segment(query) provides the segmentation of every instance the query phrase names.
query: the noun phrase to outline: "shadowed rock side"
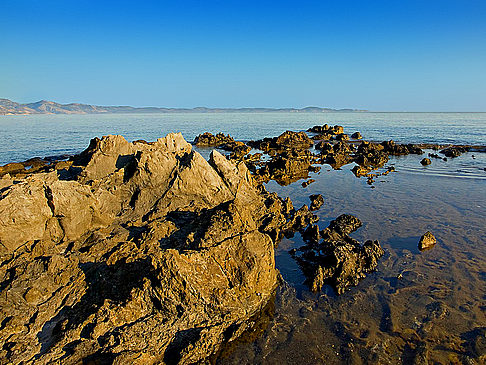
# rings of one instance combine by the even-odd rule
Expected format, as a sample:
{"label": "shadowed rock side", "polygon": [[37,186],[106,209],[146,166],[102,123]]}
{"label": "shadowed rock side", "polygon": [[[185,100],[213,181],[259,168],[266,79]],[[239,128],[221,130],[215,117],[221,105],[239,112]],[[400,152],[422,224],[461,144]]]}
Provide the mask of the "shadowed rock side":
{"label": "shadowed rock side", "polygon": [[187,363],[198,362],[218,350],[221,344],[235,339],[249,327],[247,320],[265,306],[272,297],[277,280],[274,258],[274,246],[283,235],[297,229],[302,230],[317,219],[304,207],[296,211],[289,200],[284,200],[256,185],[243,162],[235,164],[214,150],[208,162],[192,149],[180,134],[170,134],[152,143],[140,142],[129,143],[122,136],[109,136],[93,140],[87,150],[72,159],[72,165],[62,169],[28,175],[15,181],[4,176],[0,193],[0,318],[0,341],[4,344],[0,350],[0,363],[118,363]]}
{"label": "shadowed rock side", "polygon": [[297,261],[306,277],[306,282],[312,291],[319,291],[326,284],[331,285],[339,295],[350,287],[355,286],[364,278],[366,273],[376,270],[378,259],[385,254],[378,241],[369,240],[362,244],[348,235],[357,230],[362,224],[360,220],[353,216],[344,214],[332,221],[326,229],[322,230],[316,225],[310,225],[303,234],[306,245],[291,252],[293,256]]}

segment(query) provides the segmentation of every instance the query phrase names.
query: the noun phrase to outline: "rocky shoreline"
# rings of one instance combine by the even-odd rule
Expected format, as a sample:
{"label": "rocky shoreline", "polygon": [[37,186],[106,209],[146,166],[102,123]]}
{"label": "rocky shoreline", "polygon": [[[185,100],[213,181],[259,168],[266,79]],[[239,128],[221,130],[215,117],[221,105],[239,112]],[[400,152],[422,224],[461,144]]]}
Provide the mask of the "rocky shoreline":
{"label": "rocky shoreline", "polygon": [[[300,232],[306,243],[291,254],[301,267],[310,289],[317,291],[327,284],[340,294],[364,278],[366,273],[376,270],[383,251],[378,241],[359,242],[348,235],[361,226],[359,218],[342,214],[321,230],[313,213],[325,202],[322,196],[313,196],[311,205],[295,209],[292,202],[266,190],[263,183],[274,180],[283,186],[305,178],[325,164],[337,169],[349,163],[356,163],[355,175],[372,181],[379,173],[372,171],[384,167],[390,155],[423,154],[422,146],[396,144],[392,141],[378,143],[363,141],[358,131],[349,137],[340,126],[322,125],[309,129],[309,133],[288,131],[277,137],[243,143],[227,135],[206,133],[197,137],[193,145],[216,147],[228,153],[228,158],[214,150],[207,162],[180,134],[170,134],[154,142],[137,141],[130,143],[119,135],[93,139],[87,149],[78,155],[47,159],[33,159],[0,167],[0,284],[2,288],[0,338],[4,344],[0,352],[0,363],[168,363],[192,363],[209,359],[254,326],[253,318],[271,303],[280,276],[275,267],[274,248],[282,238]],[[439,152],[452,159],[472,147],[450,146]]]}

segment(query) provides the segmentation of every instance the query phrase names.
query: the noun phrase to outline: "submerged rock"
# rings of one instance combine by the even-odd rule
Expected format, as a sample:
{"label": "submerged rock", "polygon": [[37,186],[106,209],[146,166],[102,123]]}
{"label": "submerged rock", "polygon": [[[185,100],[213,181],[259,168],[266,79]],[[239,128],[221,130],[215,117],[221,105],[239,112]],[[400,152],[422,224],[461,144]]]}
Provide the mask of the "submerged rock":
{"label": "submerged rock", "polygon": [[357,285],[360,280],[364,278],[366,273],[376,270],[378,259],[385,254],[378,241],[367,240],[363,245],[348,235],[363,225],[360,220],[353,216],[344,214],[340,216],[330,223],[326,229],[316,232],[316,226],[310,226],[302,236],[309,243],[292,253],[306,276],[306,282],[312,291],[318,291],[326,284],[331,285],[339,295],[350,287]]}
{"label": "submerged rock", "polygon": [[8,177],[1,180],[4,185],[0,193],[0,272],[2,295],[0,299],[0,341],[5,344],[0,350],[0,358],[9,363],[135,363],[192,363],[202,361],[218,349],[222,342],[233,340],[251,324],[247,321],[271,300],[277,281],[273,249],[284,232],[310,225],[314,218],[306,208],[295,212],[290,201],[285,201],[255,185],[243,162],[235,164],[214,150],[208,162],[195,152],[180,134],[170,134],[152,143],[140,142],[129,143],[122,136],[109,136],[93,140],[87,150],[74,158],[70,167],[62,172],[55,171],[32,174],[14,183]]}
{"label": "submerged rock", "polygon": [[433,234],[429,231],[427,231],[420,239],[418,245],[419,250],[424,250],[432,248],[437,242],[437,241]]}

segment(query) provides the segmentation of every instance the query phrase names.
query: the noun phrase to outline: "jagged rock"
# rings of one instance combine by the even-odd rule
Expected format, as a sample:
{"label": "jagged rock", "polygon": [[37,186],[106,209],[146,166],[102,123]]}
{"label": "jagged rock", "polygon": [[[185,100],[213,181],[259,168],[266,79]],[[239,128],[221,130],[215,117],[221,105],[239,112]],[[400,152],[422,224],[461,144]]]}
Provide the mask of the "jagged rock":
{"label": "jagged rock", "polygon": [[310,147],[314,144],[312,140],[307,135],[305,132],[300,132],[286,131],[277,137],[271,138],[264,138],[263,140],[251,141],[247,142],[250,146],[267,152],[271,149],[279,150],[292,149],[306,149]]}
{"label": "jagged rock", "polygon": [[419,162],[424,166],[426,166],[431,164],[431,160],[428,158],[424,158]]}
{"label": "jagged rock", "polygon": [[392,140],[388,141],[385,141],[380,144],[384,147],[385,152],[391,155],[398,155],[419,154],[423,154],[423,150],[419,147],[415,145],[411,144],[397,144]]}
{"label": "jagged rock", "polygon": [[346,134],[343,133],[336,135],[335,139],[338,141],[347,141],[349,140],[349,136]]}
{"label": "jagged rock", "polygon": [[229,135],[224,135],[223,133],[219,133],[215,135],[209,132],[205,132],[197,136],[194,141],[193,144],[197,146],[204,147],[217,147],[229,143],[233,143],[236,141]]}
{"label": "jagged rock", "polygon": [[356,240],[350,237],[349,234],[359,228],[362,224],[356,217],[349,215],[341,215],[336,220],[332,221],[328,227],[317,234],[315,226],[310,226],[302,237],[310,243],[293,252],[294,256],[305,274],[307,285],[314,291],[320,290],[324,284],[330,284],[338,294],[343,293],[347,288],[357,285],[360,280],[365,277],[366,273],[376,270],[379,259],[384,253],[378,241],[367,241],[362,245]]}
{"label": "jagged rock", "polygon": [[0,350],[1,363],[193,363],[203,361],[225,341],[231,340],[251,324],[247,321],[271,300],[277,281],[273,250],[283,232],[308,226],[315,219],[307,209],[294,210],[289,200],[283,200],[255,185],[244,162],[235,164],[214,150],[208,162],[195,152],[180,134],[170,134],[152,143],[140,142],[129,143],[122,136],[110,136],[92,140],[87,150],[72,159],[72,163],[62,170],[32,174],[14,183],[6,174],[1,180],[3,187],[0,193],[0,282],[2,293],[0,300],[0,340],[4,345]]}
{"label": "jagged rock", "polygon": [[360,177],[367,175],[368,173],[372,171],[372,169],[371,168],[358,165],[355,165],[351,171],[352,171],[355,176],[359,178]]}
{"label": "jagged rock", "polygon": [[362,136],[360,132],[356,132],[352,134],[351,137],[353,139],[362,139]]}
{"label": "jagged rock", "polygon": [[321,194],[312,194],[314,195],[310,195],[311,204],[309,208],[310,211],[314,211],[319,209],[324,203],[324,200]]}
{"label": "jagged rock", "polygon": [[454,146],[447,148],[440,151],[440,153],[445,155],[446,157],[453,158],[457,157],[464,153],[468,152],[468,148],[459,146]]}
{"label": "jagged rock", "polygon": [[332,144],[327,142],[322,141],[318,143],[315,148],[322,151],[320,153],[327,154],[333,151],[333,147]]}
{"label": "jagged rock", "polygon": [[315,157],[309,150],[283,150],[273,156],[271,160],[265,163],[254,175],[258,181],[267,181],[271,179],[276,181],[281,185],[287,185],[298,180],[308,178],[310,172],[315,172],[319,170],[319,167],[313,167],[312,164],[315,158]]}
{"label": "jagged rock", "polygon": [[379,144],[363,141],[358,147],[356,154],[355,162],[361,166],[368,167],[373,167],[375,168],[383,166],[388,160],[388,154],[384,151],[385,147],[381,144]]}
{"label": "jagged rock", "polygon": [[433,247],[437,242],[436,238],[433,235],[430,231],[427,231],[420,239],[418,245],[419,250],[425,250]]}

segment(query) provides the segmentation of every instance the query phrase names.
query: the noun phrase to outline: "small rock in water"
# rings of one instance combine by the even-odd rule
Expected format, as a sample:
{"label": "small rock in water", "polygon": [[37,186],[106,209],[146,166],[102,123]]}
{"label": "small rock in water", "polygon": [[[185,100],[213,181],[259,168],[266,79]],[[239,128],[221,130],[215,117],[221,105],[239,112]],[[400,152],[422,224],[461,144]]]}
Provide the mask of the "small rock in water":
{"label": "small rock in water", "polygon": [[424,166],[430,165],[431,164],[431,160],[428,158],[423,158],[420,163]]}
{"label": "small rock in water", "polygon": [[362,136],[360,132],[356,132],[352,134],[351,137],[353,139],[362,139]]}
{"label": "small rock in water", "polygon": [[425,250],[431,248],[435,245],[437,241],[433,234],[429,231],[428,231],[420,238],[418,246],[419,250]]}
{"label": "small rock in water", "polygon": [[303,188],[305,188],[315,181],[314,179],[310,179],[306,181],[305,181],[301,184]]}
{"label": "small rock in water", "polygon": [[323,205],[324,201],[324,200],[321,194],[312,194],[314,195],[310,195],[311,204],[309,208],[310,211],[314,211],[317,210]]}

